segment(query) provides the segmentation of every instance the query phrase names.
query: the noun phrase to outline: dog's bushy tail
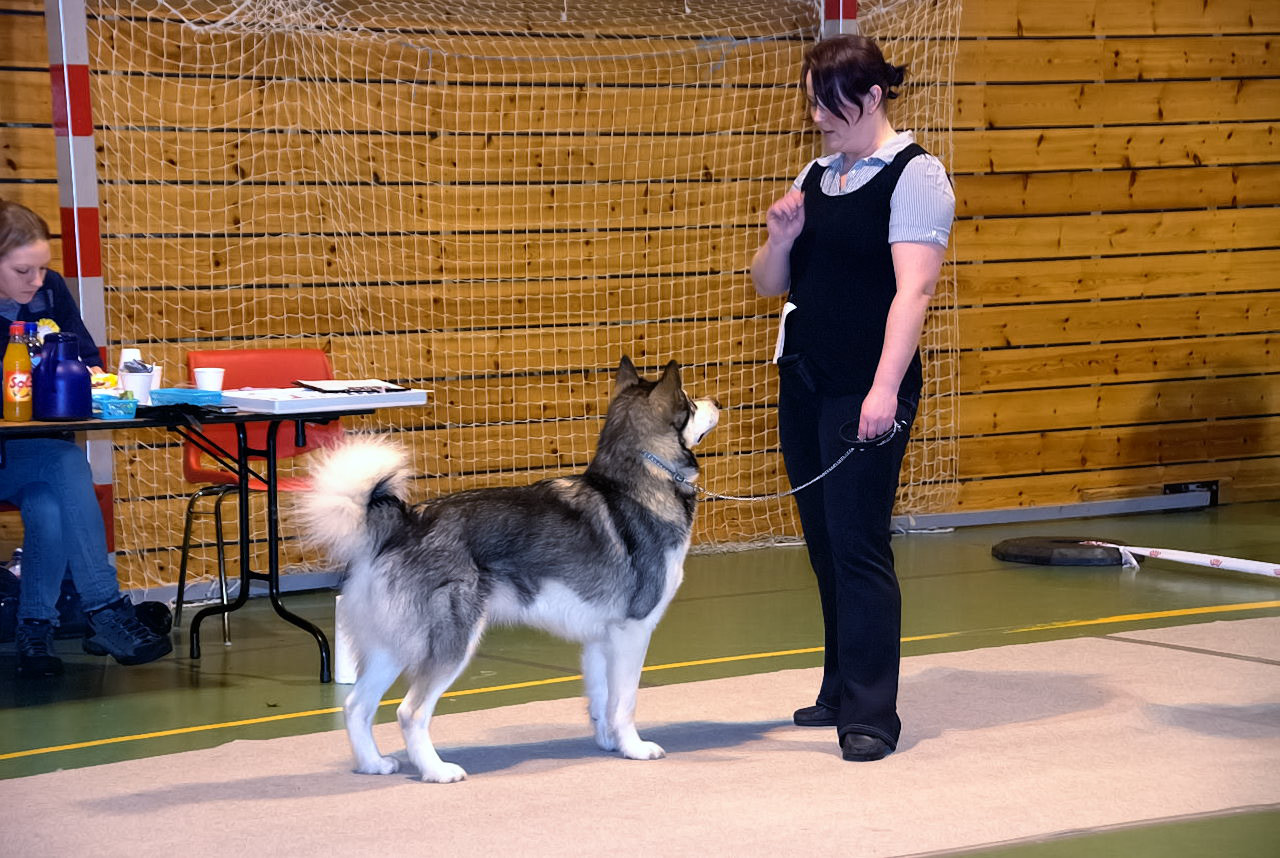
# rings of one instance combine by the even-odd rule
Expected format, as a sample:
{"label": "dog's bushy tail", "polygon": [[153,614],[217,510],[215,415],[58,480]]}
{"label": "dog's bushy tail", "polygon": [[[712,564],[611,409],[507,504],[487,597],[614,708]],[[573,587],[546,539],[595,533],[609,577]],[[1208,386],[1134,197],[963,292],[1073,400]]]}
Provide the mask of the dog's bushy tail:
{"label": "dog's bushy tail", "polygon": [[379,436],[354,435],[340,445],[318,454],[311,471],[311,489],[298,495],[295,509],[307,542],[326,551],[332,560],[344,564],[376,552],[384,528],[376,526],[374,509],[393,506],[392,514],[398,518],[403,515],[409,482],[412,476],[407,450],[399,445]]}

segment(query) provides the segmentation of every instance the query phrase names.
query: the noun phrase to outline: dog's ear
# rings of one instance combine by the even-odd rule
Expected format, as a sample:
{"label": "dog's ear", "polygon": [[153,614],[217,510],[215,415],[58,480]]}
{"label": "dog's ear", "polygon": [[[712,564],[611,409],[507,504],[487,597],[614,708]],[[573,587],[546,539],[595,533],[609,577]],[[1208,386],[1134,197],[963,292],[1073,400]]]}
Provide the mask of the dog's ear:
{"label": "dog's ear", "polygon": [[621,359],[615,378],[615,394],[639,382],[640,377],[634,365],[628,356],[624,355]]}
{"label": "dog's ear", "polygon": [[682,387],[682,383],[679,364],[675,360],[671,360],[665,367],[661,378],[651,395],[659,394],[668,398],[674,402],[679,397]]}

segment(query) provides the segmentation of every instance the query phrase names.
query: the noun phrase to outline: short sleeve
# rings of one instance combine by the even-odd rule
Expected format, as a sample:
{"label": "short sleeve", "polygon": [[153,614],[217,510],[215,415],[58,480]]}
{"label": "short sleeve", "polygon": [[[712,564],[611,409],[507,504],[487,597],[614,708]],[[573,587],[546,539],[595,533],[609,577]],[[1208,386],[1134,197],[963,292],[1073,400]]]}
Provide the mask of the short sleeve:
{"label": "short sleeve", "polygon": [[905,167],[892,196],[890,206],[889,242],[918,242],[947,246],[955,212],[955,198],[953,188],[942,164],[937,158],[926,154],[912,159]]}

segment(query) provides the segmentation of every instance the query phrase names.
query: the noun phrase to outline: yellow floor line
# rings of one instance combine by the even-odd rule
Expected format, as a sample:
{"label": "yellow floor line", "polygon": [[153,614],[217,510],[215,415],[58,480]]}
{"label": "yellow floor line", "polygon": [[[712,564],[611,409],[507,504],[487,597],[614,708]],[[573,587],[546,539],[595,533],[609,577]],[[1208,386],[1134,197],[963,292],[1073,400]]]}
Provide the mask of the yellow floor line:
{"label": "yellow floor line", "polygon": [[1105,624],[1210,614],[1226,612],[1273,608],[1280,606],[1280,601],[1266,601],[1260,602],[1191,608],[1123,615],[1087,620],[1064,621],[1031,626],[1009,631],[1009,634]]}
{"label": "yellow floor line", "polygon": [[[0,761],[122,743],[275,722],[307,717],[337,714],[342,707],[328,708],[291,713],[115,737],[0,754]],[[1079,627],[1252,610],[1280,608],[1280,601],[1265,601],[1111,616],[1095,619],[1063,621],[1002,630],[1005,635]],[[822,652],[822,647],[797,649],[712,658],[647,666],[642,669],[646,672],[818,653]],[[582,675],[570,675],[487,687],[446,692],[443,697],[458,697],[581,681]],[[971,630],[902,637],[903,643],[952,638],[993,630]],[[403,698],[383,700],[381,706],[398,705]]]}

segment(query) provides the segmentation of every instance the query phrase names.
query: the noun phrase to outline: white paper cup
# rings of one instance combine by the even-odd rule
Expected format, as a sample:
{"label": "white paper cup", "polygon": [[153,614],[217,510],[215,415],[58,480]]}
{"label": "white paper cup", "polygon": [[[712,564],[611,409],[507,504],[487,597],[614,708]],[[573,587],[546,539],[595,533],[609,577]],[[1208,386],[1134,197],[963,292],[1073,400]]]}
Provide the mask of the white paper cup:
{"label": "white paper cup", "polygon": [[222,391],[225,369],[218,367],[202,367],[194,369],[194,376],[197,389],[213,391]]}
{"label": "white paper cup", "polygon": [[153,377],[151,373],[134,373],[126,372],[120,376],[120,383],[124,390],[133,393],[139,405],[150,405],[151,398],[150,393],[152,386]]}

